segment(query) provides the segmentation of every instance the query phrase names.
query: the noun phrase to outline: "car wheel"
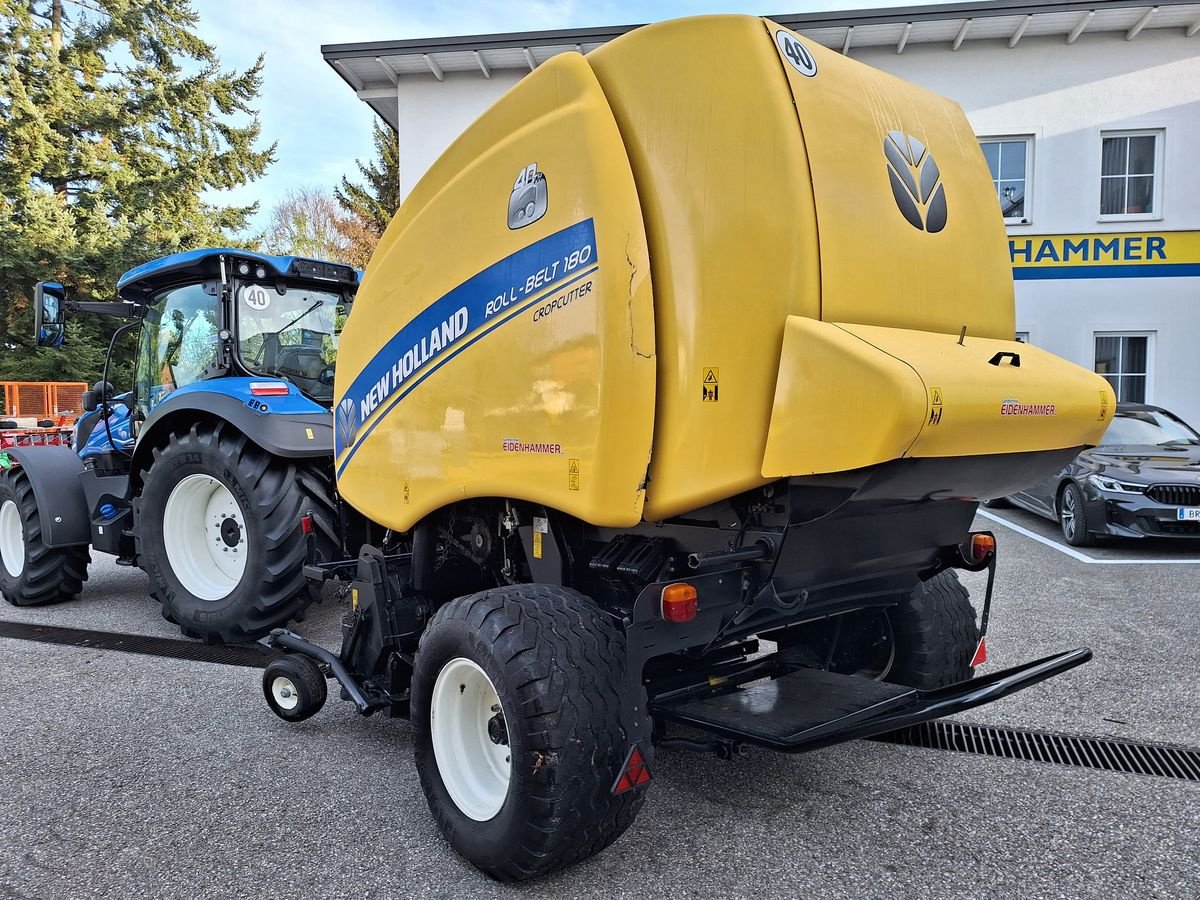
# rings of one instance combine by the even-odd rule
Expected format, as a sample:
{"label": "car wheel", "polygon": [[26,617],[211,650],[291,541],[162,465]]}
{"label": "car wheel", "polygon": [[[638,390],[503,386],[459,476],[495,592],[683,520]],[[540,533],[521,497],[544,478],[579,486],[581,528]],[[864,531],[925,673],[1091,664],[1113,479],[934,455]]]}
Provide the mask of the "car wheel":
{"label": "car wheel", "polygon": [[1059,503],[1059,522],[1063,536],[1070,545],[1079,547],[1093,545],[1094,537],[1088,529],[1084,500],[1080,489],[1072,482],[1064,486]]}

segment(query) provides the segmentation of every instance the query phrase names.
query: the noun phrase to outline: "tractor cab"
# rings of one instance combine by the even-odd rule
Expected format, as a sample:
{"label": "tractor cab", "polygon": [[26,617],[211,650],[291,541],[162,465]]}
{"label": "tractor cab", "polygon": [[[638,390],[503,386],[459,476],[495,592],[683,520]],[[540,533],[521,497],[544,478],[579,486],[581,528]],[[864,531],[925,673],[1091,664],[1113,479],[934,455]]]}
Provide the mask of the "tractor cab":
{"label": "tractor cab", "polygon": [[230,376],[259,376],[286,380],[306,397],[328,409],[332,404],[337,338],[358,284],[359,274],[349,266],[293,257],[268,256],[244,251],[212,249],[175,254],[146,264],[127,272],[118,282],[119,297],[139,310],[143,325],[138,345],[134,396],[137,409],[145,416],[171,392],[208,378]]}
{"label": "tractor cab", "polygon": [[[86,413],[79,422],[75,446],[84,458],[115,452],[120,456],[131,451],[139,427],[173,392],[215,379],[269,378],[287,382],[312,409],[332,407],[337,339],[358,285],[360,274],[349,266],[297,257],[272,256],[234,249],[200,249],[166,256],[127,271],[117,283],[121,303],[66,302],[63,285],[47,282],[38,284],[35,297],[36,333],[39,346],[62,346],[67,310],[132,319],[123,329],[139,329],[134,384],[119,396],[105,377],[84,399]],[[205,387],[220,390],[216,383]]]}

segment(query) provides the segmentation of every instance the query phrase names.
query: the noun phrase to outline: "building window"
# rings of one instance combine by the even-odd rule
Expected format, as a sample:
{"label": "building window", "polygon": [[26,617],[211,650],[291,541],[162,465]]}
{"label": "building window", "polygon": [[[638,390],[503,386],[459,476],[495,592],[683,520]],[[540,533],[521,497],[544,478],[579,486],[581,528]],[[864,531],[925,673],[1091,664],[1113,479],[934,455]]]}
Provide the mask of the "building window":
{"label": "building window", "polygon": [[1107,133],[1102,135],[1102,159],[1100,201],[1101,216],[1159,217],[1160,213],[1162,131],[1145,132]]}
{"label": "building window", "polygon": [[1115,391],[1118,401],[1143,403],[1147,401],[1151,334],[1095,334],[1095,371],[1106,378]]}
{"label": "building window", "polygon": [[1030,343],[1029,337],[1030,333],[1027,331],[1016,331],[1015,334],[1015,340],[1021,342],[1026,343]]}
{"label": "building window", "polygon": [[1029,223],[1029,200],[1030,165],[1032,153],[1032,138],[1028,137],[981,139],[980,143],[992,177],[1005,221],[1012,223]]}

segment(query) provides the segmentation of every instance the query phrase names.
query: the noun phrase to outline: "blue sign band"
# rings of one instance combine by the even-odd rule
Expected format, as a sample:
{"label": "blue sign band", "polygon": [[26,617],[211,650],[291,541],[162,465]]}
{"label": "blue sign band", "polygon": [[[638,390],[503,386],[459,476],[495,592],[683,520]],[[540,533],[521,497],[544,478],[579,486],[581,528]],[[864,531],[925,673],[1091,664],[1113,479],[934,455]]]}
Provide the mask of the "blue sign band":
{"label": "blue sign band", "polygon": [[[336,456],[350,448],[338,471],[339,476],[361,442],[402,398],[453,356],[531,304],[595,271],[597,259],[593,219],[587,219],[526,247],[477,274],[431,304],[388,341],[356,378],[337,407]],[[357,433],[359,424],[380,413],[360,437]]]}
{"label": "blue sign band", "polygon": [[1025,267],[1013,268],[1013,277],[1015,281],[1102,278],[1186,277],[1191,276],[1200,276],[1200,264],[1193,263],[1159,264],[1135,265],[1064,266],[1058,267]]}

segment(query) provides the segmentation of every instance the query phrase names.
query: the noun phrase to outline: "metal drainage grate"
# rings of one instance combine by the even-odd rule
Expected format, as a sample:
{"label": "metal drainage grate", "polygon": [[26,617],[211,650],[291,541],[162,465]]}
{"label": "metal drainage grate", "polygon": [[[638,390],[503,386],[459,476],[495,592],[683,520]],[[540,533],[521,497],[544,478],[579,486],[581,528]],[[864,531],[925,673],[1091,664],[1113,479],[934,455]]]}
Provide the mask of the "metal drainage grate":
{"label": "metal drainage grate", "polygon": [[872,740],[929,749],[950,750],[1003,758],[1052,763],[1063,765],[1200,782],[1200,750],[1169,745],[1080,736],[1032,730],[976,725],[944,720],[935,720],[876,736]]}
{"label": "metal drainage grate", "polygon": [[256,644],[223,646],[207,645],[193,641],[51,626],[47,625],[0,621],[0,637],[54,644],[67,645],[148,655],[184,660],[257,668],[263,668],[277,656],[278,652]]}

